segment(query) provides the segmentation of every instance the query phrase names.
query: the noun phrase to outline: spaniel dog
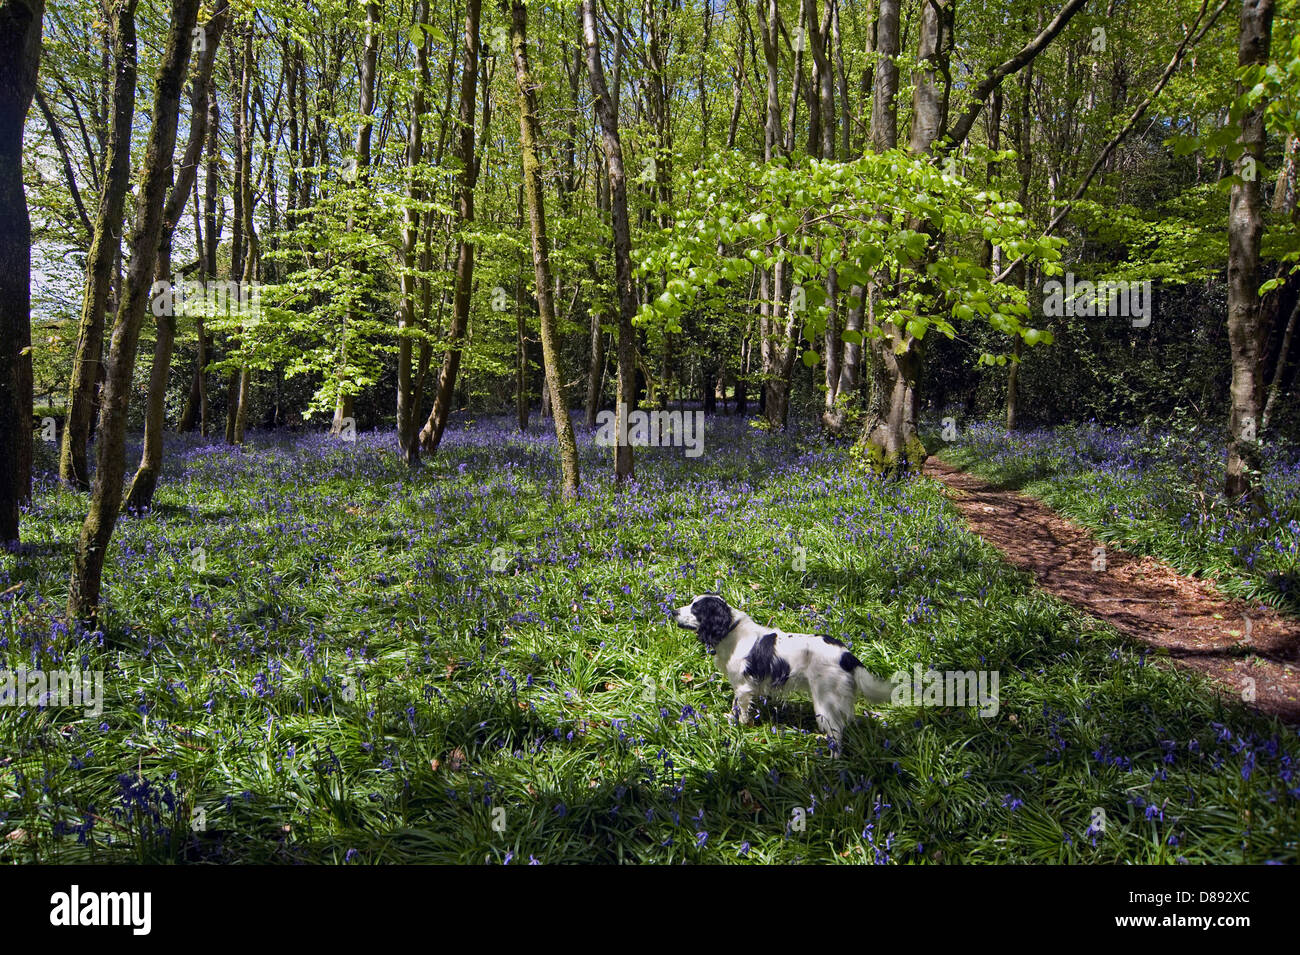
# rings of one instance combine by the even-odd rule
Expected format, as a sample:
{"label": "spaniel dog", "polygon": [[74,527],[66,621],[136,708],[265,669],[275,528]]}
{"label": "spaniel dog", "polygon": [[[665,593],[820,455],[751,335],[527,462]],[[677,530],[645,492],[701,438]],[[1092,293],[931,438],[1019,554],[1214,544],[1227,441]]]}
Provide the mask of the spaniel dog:
{"label": "spaniel dog", "polygon": [[873,675],[841,642],[830,637],[790,633],[758,625],[748,615],[729,606],[719,595],[709,593],[695,597],[691,603],[675,610],[672,616],[677,625],[693,632],[715,659],[716,665],[732,685],[735,693],[733,712],[742,724],[752,724],[751,704],[754,696],[783,696],[790,693],[810,694],[819,725],[838,752],[845,724],[853,717],[856,698],[861,697],[874,702],[888,702],[893,694],[892,684]]}

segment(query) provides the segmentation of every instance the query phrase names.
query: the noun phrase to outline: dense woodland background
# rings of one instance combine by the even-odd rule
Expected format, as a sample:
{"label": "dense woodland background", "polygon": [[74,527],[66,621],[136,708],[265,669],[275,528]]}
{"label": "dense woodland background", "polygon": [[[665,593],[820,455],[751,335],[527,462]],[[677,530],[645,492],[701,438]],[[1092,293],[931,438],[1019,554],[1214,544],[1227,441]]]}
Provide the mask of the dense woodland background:
{"label": "dense woodland background", "polygon": [[[918,463],[920,415],[997,416],[1007,423],[1188,421],[1223,428],[1229,497],[1249,494],[1260,441],[1295,432],[1297,130],[1300,126],[1300,10],[1294,2],[822,0],[513,3],[41,2],[6,0],[6,149],[21,135],[21,190],[6,192],[5,401],[18,421],[33,404],[35,436],[16,426],[7,439],[16,471],[4,536],[14,538],[42,420],[55,418],[62,480],[93,491],[70,605],[86,612],[117,510],[150,506],[169,430],[194,430],[237,445],[251,428],[396,429],[398,449],[412,466],[435,449],[453,411],[512,411],[523,428],[535,412],[554,419],[567,490],[578,487],[572,427],[557,402],[591,426],[601,408],[675,405],[754,415],[768,429],[811,418],[884,470]],[[1067,271],[1079,280],[1153,282],[1153,320],[1143,327],[1116,315],[1044,316],[1045,283]],[[159,316],[160,280],[255,287],[257,307],[239,313],[192,307]],[[123,483],[125,433],[145,429],[136,477]],[[22,271],[19,203],[30,211],[30,283]],[[633,474],[632,449],[617,449],[618,477]]]}

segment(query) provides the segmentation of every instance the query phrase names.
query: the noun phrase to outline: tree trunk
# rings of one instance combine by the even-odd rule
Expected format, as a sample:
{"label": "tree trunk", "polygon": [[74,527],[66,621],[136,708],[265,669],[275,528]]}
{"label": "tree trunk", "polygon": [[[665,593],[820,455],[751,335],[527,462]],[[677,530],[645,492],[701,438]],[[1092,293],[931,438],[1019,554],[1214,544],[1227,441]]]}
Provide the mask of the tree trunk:
{"label": "tree trunk", "polygon": [[501,0],[501,11],[511,17],[510,37],[520,109],[520,135],[524,199],[529,215],[545,379],[552,406],[560,460],[563,493],[565,497],[575,497],[579,489],[579,471],[575,436],[562,385],[564,378],[560,365],[560,353],[557,337],[545,216],[543,185],[538,155],[539,141],[536,83],[530,70],[527,51],[527,9],[522,0]]}
{"label": "tree trunk", "polygon": [[[1263,198],[1257,172],[1243,180],[1243,172],[1263,168],[1265,137],[1264,106],[1262,102],[1241,118],[1239,140],[1246,148],[1236,164],[1236,178],[1230,193],[1228,230],[1229,244],[1228,279],[1228,331],[1232,369],[1228,453],[1224,489],[1230,499],[1248,498],[1258,504],[1258,494],[1251,477],[1261,464],[1258,437],[1262,407],[1264,373],[1262,367],[1265,330],[1258,291],[1260,282],[1259,253],[1263,229]],[[1240,20],[1238,60],[1239,67],[1266,64],[1269,56],[1274,0],[1244,0]]]}
{"label": "tree trunk", "polygon": [[[1034,67],[1032,61],[1022,73],[1020,87],[1020,109],[1016,124],[1016,149],[1018,170],[1020,178],[1017,200],[1027,216],[1033,167],[1032,122],[1032,101],[1031,97]],[[1019,382],[1020,361],[1023,342],[1017,335],[1013,342],[1013,354],[1007,377],[1006,424],[1007,431],[1015,431],[1018,426]],[[1015,283],[1028,291],[1028,270],[1022,256],[1010,272]],[[997,268],[992,265],[992,251],[989,256],[990,267]]]}
{"label": "tree trunk", "polygon": [[1280,394],[1281,385],[1298,319],[1300,319],[1300,295],[1298,295],[1295,305],[1291,311],[1285,328],[1273,378],[1270,385],[1262,416],[1261,431],[1268,431],[1271,418]]}
{"label": "tree trunk", "polygon": [[22,160],[24,127],[35,89],[41,48],[43,0],[7,0],[0,5],[0,241],[0,543],[19,541],[19,504],[30,500],[33,420],[32,369],[30,351],[30,265],[31,229],[23,182]]}
{"label": "tree trunk", "polygon": [[606,358],[602,325],[602,314],[598,308],[592,306],[589,317],[589,357],[585,422],[588,429],[595,429],[601,402],[601,386],[603,382],[603,374]]}
{"label": "tree trunk", "polygon": [[132,250],[111,335],[96,445],[96,465],[89,508],[77,545],[69,591],[68,616],[75,620],[94,620],[99,608],[103,565],[121,504],[128,405],[140,330],[149,301],[178,122],[181,87],[189,59],[199,0],[173,0],[166,46],[155,82],[153,116],[146,150],[130,244]]}
{"label": "tree trunk", "polygon": [[1017,430],[1018,404],[1018,380],[1022,348],[1022,339],[1017,334],[1013,341],[1013,352],[1008,373],[1007,383],[1006,428],[1009,432]]}
{"label": "tree trunk", "polygon": [[[1285,144],[1283,166],[1276,183],[1272,207],[1274,212],[1288,216],[1292,227],[1300,225],[1300,194],[1297,181],[1300,176],[1300,138],[1291,135]],[[1297,323],[1300,318],[1300,293],[1297,297],[1285,327],[1273,377],[1270,384],[1262,416],[1261,431],[1267,432],[1273,412],[1279,399],[1283,378]],[[1286,288],[1285,283],[1279,292]]]}
{"label": "tree trunk", "polygon": [[[232,275],[244,289],[250,288],[256,280],[260,263],[259,240],[254,226],[253,143],[252,115],[250,109],[250,90],[254,73],[253,44],[253,25],[251,20],[244,32],[242,78],[239,111],[239,163],[242,173],[240,180],[241,200],[238,206],[241,212],[244,244],[241,272]],[[230,421],[231,431],[230,443],[240,445],[244,444],[246,424],[249,411],[250,367],[245,361],[238,370],[233,372],[230,379],[234,392]]]}
{"label": "tree trunk", "polygon": [[[527,324],[523,308],[524,287],[523,282],[524,261],[521,249],[516,272],[515,299],[516,334],[516,410],[520,432],[527,432],[530,414],[530,401],[527,344]],[[523,230],[523,188],[521,184],[517,192],[517,215],[516,228]]]}
{"label": "tree trunk", "polygon": [[616,281],[619,304],[617,354],[618,372],[616,426],[620,440],[616,441],[614,457],[616,483],[632,480],[634,472],[633,449],[620,438],[627,433],[628,415],[635,406],[635,377],[636,349],[635,334],[632,322],[636,309],[632,272],[630,228],[623,154],[617,114],[607,86],[602,62],[593,0],[582,0],[581,10],[589,76],[604,144],[612,216]]}
{"label": "tree trunk", "polygon": [[[221,0],[200,34],[205,40],[194,73],[189,137],[176,179],[164,206],[155,273],[160,283],[171,283],[171,251],[173,236],[194,183],[207,132],[209,81],[228,15],[228,2]],[[176,328],[175,309],[169,308],[157,317],[156,345],[151,369],[145,430],[141,461],[127,494],[123,509],[130,512],[143,512],[151,506],[162,464],[165,409],[165,401]],[[170,301],[175,302],[175,288]]]}
{"label": "tree trunk", "polygon": [[[892,322],[885,322],[880,336],[873,339],[877,364],[884,376],[880,395],[888,410],[876,407],[869,417],[861,439],[870,467],[888,473],[896,470],[919,471],[927,454],[917,432],[918,391],[922,360],[921,342]],[[913,116],[908,148],[913,155],[925,155],[942,136],[947,119],[950,84],[949,61],[953,40],[953,0],[923,0],[918,51],[919,68],[913,78]],[[923,263],[918,263],[917,274],[923,274]],[[913,227],[921,230],[926,225],[916,222]]]}
{"label": "tree trunk", "polygon": [[130,138],[134,112],[137,74],[135,16],[137,0],[125,0],[117,7],[113,47],[114,74],[113,119],[107,151],[106,171],[89,254],[82,312],[75,349],[64,432],[60,453],[60,480],[81,490],[89,489],[87,451],[96,404],[97,377],[101,369],[105,319],[117,259],[120,252],[125,201],[131,180]]}
{"label": "tree trunk", "polygon": [[[416,69],[418,80],[413,96],[407,147],[407,205],[404,211],[401,252],[402,273],[400,277],[401,304],[399,315],[399,340],[397,382],[397,432],[400,455],[410,468],[419,466],[418,419],[418,400],[412,368],[414,338],[412,333],[419,329],[417,303],[418,283],[413,271],[422,215],[416,204],[423,199],[424,191],[419,182],[418,168],[423,158],[423,127],[422,116],[425,106],[425,94],[430,82],[430,72],[428,58],[429,36],[422,30],[416,52]],[[427,0],[419,0],[416,7],[418,23],[426,26],[429,21],[429,5]]]}
{"label": "tree trunk", "polygon": [[[360,121],[355,140],[355,187],[363,188],[368,179],[371,156],[372,122],[381,14],[378,3],[370,0],[366,5],[366,22],[364,46],[359,81],[360,85],[359,104]],[[355,322],[355,313],[348,311],[339,344],[339,372],[338,393],[331,428],[332,435],[341,433],[353,417],[353,398],[351,382],[343,379],[348,363],[348,330]],[[350,211],[347,226],[349,233],[356,227],[354,216]]]}
{"label": "tree trunk", "polygon": [[[219,187],[220,143],[220,109],[214,81],[210,83],[208,102],[208,136],[203,207],[204,225],[204,249],[202,253],[206,260],[206,277],[216,279],[218,266],[217,257],[221,229],[217,216],[217,200]],[[197,392],[200,434],[205,437],[209,434],[210,405],[206,374],[206,368],[211,348],[211,342],[200,320],[198,324],[198,358],[195,371],[194,388]]]}
{"label": "tree trunk", "polygon": [[[876,327],[872,302],[876,292],[876,279],[866,287],[855,285],[850,288],[849,297],[852,302],[845,317],[844,331],[865,334],[865,344],[847,340],[843,342],[843,355],[840,361],[839,380],[832,397],[829,385],[823,424],[831,434],[838,434],[844,425],[848,402],[852,402],[859,385],[863,358],[869,356],[872,381],[871,397],[877,404],[884,392],[881,380],[883,359],[880,354],[879,331]],[[880,0],[873,37],[873,47],[880,57],[879,62],[862,81],[872,89],[873,102],[869,135],[871,149],[879,153],[897,146],[897,97],[899,70],[896,60],[900,47],[900,0]],[[884,413],[873,404],[877,417]]]}
{"label": "tree trunk", "polygon": [[840,159],[847,161],[852,158],[851,143],[851,122],[847,75],[844,62],[840,20],[840,0],[828,0],[828,5],[831,11],[831,39],[833,51],[836,88],[839,98]]}
{"label": "tree trunk", "polygon": [[876,50],[879,56],[874,76],[873,101],[870,132],[871,146],[874,151],[881,152],[894,148],[897,143],[897,96],[899,77],[898,57],[900,49],[900,0],[879,0],[876,34]]}
{"label": "tree trunk", "polygon": [[[198,243],[199,273],[203,282],[215,277],[216,238],[209,238],[208,222],[215,233],[216,151],[214,147],[218,136],[215,88],[210,79],[208,97],[208,155],[206,173],[207,191],[211,198],[204,200],[209,213],[205,219],[200,202],[196,176],[194,191],[194,206],[195,232]],[[201,435],[206,438],[208,431],[208,398],[206,372],[209,344],[202,315],[196,315],[196,359],[189,393],[178,426],[178,433],[189,433],[198,425]]]}
{"label": "tree trunk", "polygon": [[475,156],[475,120],[480,38],[480,0],[467,0],[465,19],[462,77],[458,116],[459,129],[454,152],[460,171],[459,186],[459,221],[461,236],[459,240],[455,277],[452,324],[449,335],[449,347],[443,361],[433,408],[419,435],[421,447],[430,454],[437,449],[450,416],[452,401],[461,360],[463,343],[468,327],[476,248],[465,236],[466,229],[474,220],[474,193],[478,168]]}

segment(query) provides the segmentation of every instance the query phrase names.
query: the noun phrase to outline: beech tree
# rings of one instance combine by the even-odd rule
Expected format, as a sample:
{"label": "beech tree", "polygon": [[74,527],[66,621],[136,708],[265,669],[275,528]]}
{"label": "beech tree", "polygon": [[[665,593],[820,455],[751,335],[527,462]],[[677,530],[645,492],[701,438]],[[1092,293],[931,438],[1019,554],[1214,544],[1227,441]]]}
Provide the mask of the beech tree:
{"label": "beech tree", "polygon": [[[1259,291],[1260,285],[1259,258],[1263,225],[1263,200],[1257,169],[1264,159],[1265,102],[1258,100],[1241,106],[1239,150],[1229,201],[1228,314],[1227,319],[1232,371],[1228,453],[1224,491],[1232,499],[1253,493],[1252,474],[1260,465],[1258,433],[1262,425],[1264,374],[1262,355],[1264,329]],[[1243,0],[1239,26],[1238,67],[1246,68],[1268,64],[1274,9],[1273,0]]]}

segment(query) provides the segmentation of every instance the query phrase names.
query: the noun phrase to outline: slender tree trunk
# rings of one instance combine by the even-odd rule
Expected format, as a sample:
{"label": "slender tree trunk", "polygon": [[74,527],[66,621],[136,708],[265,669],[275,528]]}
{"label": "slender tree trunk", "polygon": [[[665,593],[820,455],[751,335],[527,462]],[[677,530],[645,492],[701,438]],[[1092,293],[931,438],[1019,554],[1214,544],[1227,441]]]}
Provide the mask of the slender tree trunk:
{"label": "slender tree trunk", "polygon": [[476,248],[465,236],[465,230],[474,220],[474,195],[478,166],[475,157],[475,120],[480,38],[480,0],[467,0],[464,27],[462,80],[460,92],[458,130],[454,151],[460,171],[459,208],[458,213],[461,235],[458,246],[453,303],[452,325],[449,335],[449,347],[444,359],[432,410],[420,434],[420,445],[430,454],[437,449],[450,416],[452,401],[461,360],[463,343],[468,327]]}
{"label": "slender tree trunk", "polygon": [[94,235],[94,227],[83,202],[64,132],[51,110],[47,101],[38,84],[35,90],[35,102],[50,134],[60,159],[65,183],[83,229],[88,247]]}
{"label": "slender tree trunk", "polygon": [[833,49],[836,87],[839,99],[840,158],[846,161],[852,159],[851,142],[851,118],[847,75],[844,62],[840,18],[840,0],[828,0],[832,14],[831,27],[831,38]]}
{"label": "slender tree trunk", "polygon": [[[362,190],[369,178],[373,129],[374,98],[381,14],[379,4],[370,0],[366,5],[366,26],[360,78],[360,100],[359,104],[360,122],[355,141],[355,185]],[[349,420],[353,419],[353,404],[352,383],[346,379],[349,352],[348,335],[357,318],[350,310],[346,317],[339,345],[338,393],[330,433],[337,434],[344,430]],[[356,225],[353,214],[349,213],[348,230],[352,231]]]}
{"label": "slender tree trunk", "polygon": [[[1017,200],[1027,216],[1033,167],[1032,118],[1032,101],[1031,97],[1034,66],[1031,62],[1023,71],[1020,84],[1020,112],[1015,124],[1017,131],[1017,161],[1020,178]],[[1015,431],[1018,426],[1019,382],[1020,362],[1023,345],[1022,339],[1017,335],[1013,342],[1013,355],[1007,378],[1006,427],[1008,431]],[[1028,273],[1025,262],[1021,259],[1011,273],[1016,284],[1027,289]],[[992,268],[992,253],[990,244],[989,261]]]}
{"label": "slender tree trunk", "polygon": [[[523,307],[523,299],[525,292],[523,281],[524,267],[523,253],[521,249],[516,271],[515,299],[516,337],[516,410],[520,432],[527,432],[530,414],[530,401],[527,344],[527,324]],[[516,229],[523,230],[523,188],[521,184],[517,191],[517,208]]]}
{"label": "slender tree trunk", "polygon": [[173,0],[166,44],[155,82],[153,114],[130,242],[132,251],[111,335],[96,446],[96,465],[89,508],[77,545],[69,591],[68,615],[73,620],[94,620],[99,608],[103,565],[121,504],[128,405],[140,330],[149,301],[178,122],[181,87],[191,52],[191,39],[200,0]]}
{"label": "slender tree trunk", "polygon": [[[1292,229],[1300,225],[1300,190],[1297,185],[1300,178],[1300,138],[1291,135],[1284,146],[1283,163],[1275,188],[1272,206],[1274,212],[1289,217]],[[1300,294],[1298,294],[1285,327],[1274,373],[1268,391],[1261,422],[1261,430],[1267,432],[1280,395],[1283,378],[1297,323],[1300,318]]]}
{"label": "slender tree trunk", "polygon": [[[897,97],[900,75],[897,60],[900,50],[900,0],[879,0],[875,28],[874,45],[879,58],[873,72],[872,83],[873,103],[869,133],[870,148],[876,152],[883,152],[897,147]],[[864,435],[870,435],[873,428],[888,417],[888,409],[885,399],[888,392],[884,366],[890,359],[886,352],[887,346],[875,313],[879,287],[891,280],[888,271],[881,271],[876,273],[861,294],[867,329],[866,345],[859,353],[859,357],[868,359],[868,408]],[[887,213],[881,213],[881,221],[887,220]],[[863,318],[860,314],[857,321],[862,324]]]}
{"label": "slender tree trunk", "polygon": [[[194,70],[189,139],[174,183],[164,206],[155,274],[159,283],[171,283],[171,256],[173,236],[194,183],[207,132],[207,98],[210,94],[210,77],[227,19],[228,3],[220,0],[200,35],[205,39]],[[165,409],[165,402],[176,329],[175,301],[177,290],[172,289],[171,306],[156,315],[156,345],[151,369],[142,457],[123,506],[126,511],[143,512],[151,506],[162,464]]]}
{"label": "slender tree trunk", "polygon": [[[1261,465],[1258,432],[1261,425],[1264,373],[1262,365],[1266,331],[1258,291],[1260,282],[1259,253],[1263,229],[1263,199],[1258,171],[1244,179],[1243,172],[1263,169],[1265,140],[1264,103],[1260,103],[1240,120],[1240,140],[1246,150],[1236,163],[1237,178],[1231,189],[1229,206],[1228,327],[1232,371],[1228,453],[1224,486],[1227,497],[1237,499],[1247,496],[1258,504],[1258,493],[1251,477]],[[1238,63],[1239,67],[1268,63],[1274,7],[1273,0],[1244,0],[1240,17]]]}
{"label": "slender tree trunk", "polygon": [[[878,283],[888,277],[883,274],[874,277],[867,287],[852,286],[849,294],[852,301],[846,316],[844,330],[865,335],[865,345],[845,339],[835,405],[829,402],[823,422],[831,433],[838,433],[843,426],[845,411],[844,402],[851,400],[859,385],[863,358],[868,358],[871,380],[869,421],[883,419],[887,413],[882,404],[887,389],[882,375],[887,357],[883,351],[883,334],[876,324],[873,305]],[[896,61],[900,50],[900,0],[880,0],[872,33],[872,48],[880,60],[863,75],[863,89],[871,88],[873,98],[868,142],[872,151],[881,152],[895,148],[897,144],[897,94],[899,83],[899,68]]]}
{"label": "slender tree trunk", "polygon": [[[623,154],[617,114],[607,86],[600,52],[599,37],[593,0],[581,0],[581,11],[589,77],[603,139],[612,215],[616,282],[619,304],[617,355],[618,369],[617,434],[621,436],[627,433],[627,416],[635,404],[635,378],[636,346],[632,322],[636,309],[632,272],[630,228]],[[634,472],[633,449],[620,439],[615,446],[615,476],[617,483],[631,480]]]}
{"label": "slender tree trunk", "polygon": [[[815,0],[804,0],[814,64],[814,92],[819,105],[817,130],[819,137],[815,154],[824,161],[834,161],[836,157],[836,118],[834,100],[835,75],[830,60],[830,42],[833,26],[835,0],[826,0],[824,18],[820,23]],[[823,423],[828,417],[835,422],[840,381],[842,376],[840,316],[838,294],[838,275],[832,265],[828,270],[825,285],[828,314],[823,340],[825,394],[823,414]]]}
{"label": "slender tree trunk", "polygon": [[[418,168],[423,158],[423,114],[425,107],[425,94],[431,78],[428,57],[429,37],[422,30],[416,53],[417,84],[413,96],[407,148],[407,205],[404,212],[401,252],[402,273],[400,278],[401,296],[397,382],[397,429],[400,454],[410,468],[419,466],[418,417],[418,400],[412,368],[414,334],[419,328],[417,304],[418,282],[413,271],[422,218],[422,214],[416,204],[423,200],[424,190],[420,184]],[[427,0],[417,0],[417,22],[426,26],[429,21],[429,5]]]}
{"label": "slender tree trunk", "polygon": [[554,308],[542,178],[538,155],[540,138],[537,114],[537,83],[530,70],[527,48],[527,9],[522,0],[501,0],[501,11],[511,17],[510,37],[520,109],[520,135],[524,199],[529,215],[545,379],[552,406],[560,461],[563,495],[574,498],[579,491],[579,471],[575,436],[564,391]]}
{"label": "slender tree trunk", "polygon": [[[207,402],[206,371],[208,344],[203,315],[195,314],[196,336],[196,358],[189,391],[177,429],[179,433],[189,433],[198,425],[201,435],[207,436]],[[209,245],[205,228],[199,191],[196,177],[193,194],[194,216],[194,226],[198,251],[198,273],[201,281],[205,283],[213,274],[209,267],[210,258],[206,250]],[[215,97],[215,89],[209,82],[209,123],[212,117],[211,104]],[[213,127],[209,125],[209,143],[212,138],[211,131]]]}
{"label": "slender tree trunk", "polygon": [[87,266],[87,276],[69,391],[68,408],[60,454],[60,480],[85,491],[90,481],[87,457],[92,420],[97,408],[95,393],[102,362],[105,319],[117,259],[120,252],[125,202],[131,179],[130,136],[134,113],[137,72],[135,19],[136,0],[125,0],[117,7],[113,43],[114,81],[112,100],[113,119],[108,142],[104,179]]}
{"label": "slender tree trunk", "polygon": [[1262,416],[1261,430],[1267,431],[1280,394],[1282,382],[1298,319],[1300,319],[1300,296],[1298,296],[1295,304],[1290,313],[1284,332],[1274,374],[1268,391],[1268,395]]}
{"label": "slender tree trunk", "polygon": [[834,89],[835,77],[831,66],[829,42],[832,27],[833,7],[834,0],[825,0],[825,14],[819,18],[816,0],[803,0],[814,67],[814,77],[813,100],[818,106],[817,122],[813,131],[817,133],[813,154],[818,158],[832,161],[835,157],[836,145],[836,118],[834,102]]}
{"label": "slender tree trunk", "polygon": [[31,230],[23,182],[22,162],[24,125],[34,94],[41,49],[43,0],[3,0],[0,4],[0,543],[19,541],[19,504],[30,500],[33,420],[32,369],[30,353],[30,264]]}
{"label": "slender tree trunk", "polygon": [[[250,107],[250,91],[254,73],[253,44],[253,23],[251,19],[243,34],[243,60],[240,104],[239,151],[241,200],[239,206],[242,216],[242,231],[244,239],[244,251],[241,272],[233,276],[241,285],[241,300],[255,282],[260,264],[260,246],[254,222],[253,159],[253,122]],[[246,423],[248,419],[251,369],[246,360],[231,376],[231,384],[235,387],[231,431],[231,443],[242,445],[245,439]],[[240,335],[242,345],[243,331],[241,326]]]}
{"label": "slender tree trunk", "polygon": [[1272,207],[1275,212],[1295,213],[1300,185],[1300,137],[1293,135],[1288,137],[1283,150],[1282,168],[1279,172],[1275,187]]}
{"label": "slender tree trunk", "polygon": [[[203,230],[204,244],[201,255],[205,260],[205,276],[211,280],[217,277],[217,257],[221,228],[217,215],[217,200],[219,189],[220,141],[220,109],[214,80],[209,83],[207,131],[207,145],[203,207],[204,226]],[[205,437],[209,435],[210,406],[206,375],[208,359],[211,349],[211,342],[201,318],[197,323],[198,341],[198,353],[192,387],[192,400],[197,400],[200,435]]]}
{"label": "slender tree trunk", "polygon": [[[776,0],[755,0],[760,37],[764,54],[766,86],[766,106],[764,116],[764,163],[772,162],[782,143],[779,89],[779,61],[778,38],[780,30],[780,13]],[[759,395],[761,413],[770,418],[770,398],[778,377],[776,350],[777,326],[780,318],[781,278],[780,268],[759,268],[759,328],[758,333],[761,376]]]}
{"label": "slender tree trunk", "polygon": [[602,323],[603,316],[600,310],[592,306],[589,317],[589,358],[585,421],[587,429],[595,429],[601,402],[601,387],[603,380],[603,372],[606,361]]}

